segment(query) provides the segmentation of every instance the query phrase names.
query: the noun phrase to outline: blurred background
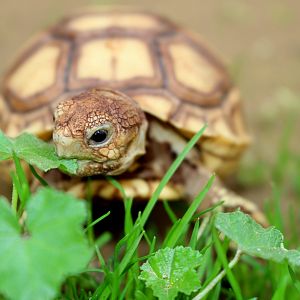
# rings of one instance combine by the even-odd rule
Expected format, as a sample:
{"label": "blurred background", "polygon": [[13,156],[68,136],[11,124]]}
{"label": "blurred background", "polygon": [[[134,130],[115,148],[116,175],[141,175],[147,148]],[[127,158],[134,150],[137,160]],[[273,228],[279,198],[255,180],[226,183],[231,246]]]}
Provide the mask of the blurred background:
{"label": "blurred background", "polygon": [[28,0],[24,1],[14,0],[1,0],[0,8],[0,31],[1,47],[0,74],[4,71],[13,59],[16,52],[31,35],[53,23],[63,15],[74,9],[87,5],[117,4],[132,5],[158,12],[171,18],[179,23],[196,31],[216,50],[226,63],[236,83],[240,87],[244,100],[244,108],[249,128],[253,137],[253,145],[243,160],[237,183],[243,193],[255,201],[260,202],[272,196],[272,184],[279,181],[285,187],[282,192],[283,209],[287,210],[291,209],[290,204],[297,200],[296,194],[300,195],[300,172],[295,169],[300,169],[300,144],[299,140],[300,120],[300,39],[299,35],[300,21],[300,2],[293,0],[250,0],[145,0],[110,1],[58,0]]}

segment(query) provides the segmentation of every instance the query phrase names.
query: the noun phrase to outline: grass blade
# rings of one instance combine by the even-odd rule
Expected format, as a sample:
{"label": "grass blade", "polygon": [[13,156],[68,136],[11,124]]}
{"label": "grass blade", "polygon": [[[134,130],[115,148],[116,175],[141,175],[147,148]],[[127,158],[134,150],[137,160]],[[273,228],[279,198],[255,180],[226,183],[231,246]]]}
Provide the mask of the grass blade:
{"label": "grass blade", "polygon": [[129,199],[129,198],[126,194],[125,189],[123,187],[117,180],[110,176],[106,176],[106,178],[116,189],[120,191],[121,194],[123,199],[126,200],[124,199]]}
{"label": "grass blade", "polygon": [[300,294],[300,282],[297,278],[295,273],[292,268],[292,266],[291,268],[288,264],[288,270],[294,286],[298,291]]}
{"label": "grass blade", "polygon": [[197,242],[197,238],[200,225],[200,221],[198,218],[197,221],[195,223],[191,237],[189,245],[192,249],[196,249]]}
{"label": "grass blade", "polygon": [[218,202],[212,206],[206,209],[201,211],[202,212],[196,213],[193,217],[193,219],[197,219],[201,217],[205,214],[210,212],[214,210],[218,207],[223,205],[224,201],[220,201]]}
{"label": "grass blade", "polygon": [[137,248],[143,235],[143,233],[139,235],[131,245],[131,247],[126,253],[124,257],[120,263],[118,268],[118,272],[120,275],[122,274],[129,263]]}
{"label": "grass blade", "polygon": [[162,179],[156,190],[154,192],[152,196],[143,212],[141,216],[140,223],[141,227],[145,227],[144,226],[148,219],[159,197],[159,196],[163,189],[169,181],[184,159],[191,149],[193,148],[204,132],[207,126],[206,124],[199,132],[195,134],[191,140],[189,141],[184,149],[178,156],[172,164],[171,166]]}
{"label": "grass blade", "polygon": [[175,214],[171,208],[168,202],[167,201],[163,201],[163,205],[165,210],[173,224],[176,223],[177,219],[176,215]]}
{"label": "grass blade", "polygon": [[124,228],[125,234],[128,234],[133,228],[133,221],[131,212],[133,201],[132,199],[125,199],[125,197],[123,201],[124,203],[125,217],[124,224]]}
{"label": "grass blade", "polygon": [[85,231],[87,231],[87,230],[95,225],[110,215],[110,211],[107,212],[107,213],[101,216],[91,223],[85,228]]}
{"label": "grass blade", "polygon": [[236,298],[238,300],[243,300],[243,298],[240,287],[232,272],[230,268],[226,257],[226,253],[224,251],[220,241],[217,235],[217,232],[215,228],[213,228],[213,239],[218,256],[226,272],[226,275],[230,284],[231,284],[233,290]]}
{"label": "grass blade", "polygon": [[103,233],[96,239],[94,243],[96,247],[100,248],[99,249],[109,242],[112,238],[112,234],[109,232],[105,232]]}
{"label": "grass blade", "polygon": [[205,187],[203,189],[196,197],[180,221],[178,225],[174,231],[173,231],[171,236],[168,241],[168,243],[164,243],[164,246],[167,247],[173,248],[176,244],[179,238],[182,234],[184,230],[188,225],[188,223],[192,220],[193,216],[198,208],[205,197],[210,188],[213,183],[215,177],[213,175],[209,180]]}

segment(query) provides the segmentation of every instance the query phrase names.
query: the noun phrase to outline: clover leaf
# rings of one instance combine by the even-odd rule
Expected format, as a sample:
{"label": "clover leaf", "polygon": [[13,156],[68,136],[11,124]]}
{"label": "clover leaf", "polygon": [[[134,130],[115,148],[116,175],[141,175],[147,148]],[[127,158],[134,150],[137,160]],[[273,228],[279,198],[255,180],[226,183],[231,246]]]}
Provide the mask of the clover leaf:
{"label": "clover leaf", "polygon": [[147,287],[151,287],[154,295],[161,299],[171,300],[175,298],[179,292],[189,295],[194,291],[197,291],[200,287],[200,282],[195,269],[202,263],[202,256],[199,251],[194,250],[188,247],[179,246],[173,249],[167,248],[157,251],[154,256],[148,259],[149,260],[140,267],[142,271],[139,279],[144,280]]}
{"label": "clover leaf", "polygon": [[23,226],[18,222],[18,219],[12,210],[8,203],[4,198],[0,198],[0,272],[1,276],[0,285],[0,292],[12,299],[22,300],[41,299],[50,299],[54,297],[59,290],[60,285],[67,276],[80,271],[86,266],[90,259],[92,254],[82,228],[83,223],[86,217],[86,211],[84,202],[77,200],[73,196],[47,188],[41,188],[36,194],[31,197],[27,203],[24,216],[26,216]]}
{"label": "clover leaf", "polygon": [[300,252],[296,250],[288,250],[285,248],[283,243],[284,239],[281,232],[273,227],[270,227],[266,229],[254,221],[250,216],[245,214],[240,211],[229,213],[218,213],[215,220],[215,226],[228,237],[235,242],[242,251],[250,255],[277,262],[282,262],[287,260],[289,264],[295,267],[300,267]]}
{"label": "clover leaf", "polygon": [[65,172],[72,174],[75,174],[78,166],[75,159],[60,159],[55,152],[55,148],[53,144],[47,143],[28,133],[24,133],[19,136],[15,138],[10,138],[6,136],[0,130],[0,160],[6,160],[12,158],[14,153],[20,158],[44,171],[47,171],[51,169],[58,168]]}

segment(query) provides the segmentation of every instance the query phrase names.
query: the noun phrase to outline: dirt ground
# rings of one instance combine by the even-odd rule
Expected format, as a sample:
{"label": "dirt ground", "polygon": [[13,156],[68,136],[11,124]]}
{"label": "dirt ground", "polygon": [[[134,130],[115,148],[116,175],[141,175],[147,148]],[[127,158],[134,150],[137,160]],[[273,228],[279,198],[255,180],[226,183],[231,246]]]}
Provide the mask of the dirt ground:
{"label": "dirt ground", "polygon": [[[59,0],[28,0],[24,1],[14,0],[1,0],[0,9],[0,29],[1,49],[0,72],[1,74],[13,59],[14,54],[31,35],[50,24],[69,11],[86,5],[117,4],[135,5],[155,11],[168,16],[179,23],[200,33],[226,62],[237,84],[241,89],[244,100],[245,113],[254,141],[253,145],[243,160],[243,164],[247,165],[261,161],[272,163],[277,155],[277,149],[286,122],[294,116],[296,120],[295,128],[300,129],[300,40],[299,36],[300,20],[300,1],[292,0],[253,0],[249,1],[241,0],[145,0],[109,1]],[[250,198],[257,199],[258,192],[260,200],[270,192],[269,187],[258,189],[253,189],[246,192]],[[296,129],[291,142],[291,147],[299,153],[299,140]]]}

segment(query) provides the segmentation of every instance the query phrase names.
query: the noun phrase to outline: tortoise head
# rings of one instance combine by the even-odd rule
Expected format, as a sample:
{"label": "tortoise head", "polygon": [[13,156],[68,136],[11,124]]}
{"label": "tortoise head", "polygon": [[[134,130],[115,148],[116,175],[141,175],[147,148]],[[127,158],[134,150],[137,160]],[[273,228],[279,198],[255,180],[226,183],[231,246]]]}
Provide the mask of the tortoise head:
{"label": "tortoise head", "polygon": [[54,113],[54,123],[53,140],[56,148],[57,156],[64,158],[74,158],[78,160],[78,166],[77,175],[82,176],[87,176],[99,174],[117,175],[127,170],[137,157],[145,153],[145,142],[147,126],[147,121],[143,111],[133,99],[119,92],[109,90],[91,89],[78,95],[66,99],[57,106]]}

